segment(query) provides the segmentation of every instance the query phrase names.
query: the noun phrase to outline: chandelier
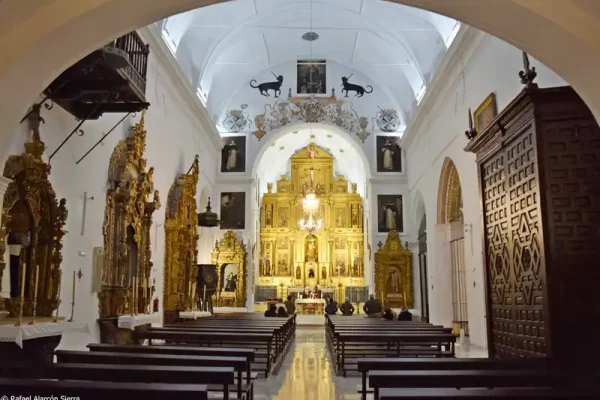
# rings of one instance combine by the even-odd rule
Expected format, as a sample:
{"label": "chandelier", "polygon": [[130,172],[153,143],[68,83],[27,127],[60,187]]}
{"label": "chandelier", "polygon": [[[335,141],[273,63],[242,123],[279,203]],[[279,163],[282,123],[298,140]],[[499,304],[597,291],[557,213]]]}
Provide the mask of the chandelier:
{"label": "chandelier", "polygon": [[322,219],[320,218],[317,219],[315,216],[319,208],[319,201],[314,193],[308,193],[302,203],[303,210],[306,215],[308,215],[308,218],[304,218],[300,220],[299,224],[300,230],[306,230],[310,234],[312,234],[319,230],[322,226]]}

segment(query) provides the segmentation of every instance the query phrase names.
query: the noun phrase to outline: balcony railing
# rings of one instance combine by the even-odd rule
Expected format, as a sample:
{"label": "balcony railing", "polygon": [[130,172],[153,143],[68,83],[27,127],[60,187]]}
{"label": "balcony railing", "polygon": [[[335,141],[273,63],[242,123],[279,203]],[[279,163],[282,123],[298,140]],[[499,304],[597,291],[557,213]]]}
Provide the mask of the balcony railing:
{"label": "balcony railing", "polygon": [[148,64],[149,48],[136,32],[132,32],[118,38],[107,45],[124,51],[129,56],[129,66],[125,68],[125,72],[127,73],[129,78],[137,87],[142,93],[145,93],[146,85],[146,77]]}

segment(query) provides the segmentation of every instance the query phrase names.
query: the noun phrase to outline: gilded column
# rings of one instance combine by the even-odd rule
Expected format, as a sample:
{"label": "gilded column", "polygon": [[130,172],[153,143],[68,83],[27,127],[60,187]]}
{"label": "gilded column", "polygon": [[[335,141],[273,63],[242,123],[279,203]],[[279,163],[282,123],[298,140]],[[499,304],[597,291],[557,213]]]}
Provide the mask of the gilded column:
{"label": "gilded column", "polygon": [[[8,273],[4,277],[4,272],[6,265],[6,254],[2,254],[0,260],[0,298],[10,298],[10,278]],[[0,213],[2,212],[3,202],[5,193],[11,180],[0,175]],[[6,247],[0,246],[1,249]]]}

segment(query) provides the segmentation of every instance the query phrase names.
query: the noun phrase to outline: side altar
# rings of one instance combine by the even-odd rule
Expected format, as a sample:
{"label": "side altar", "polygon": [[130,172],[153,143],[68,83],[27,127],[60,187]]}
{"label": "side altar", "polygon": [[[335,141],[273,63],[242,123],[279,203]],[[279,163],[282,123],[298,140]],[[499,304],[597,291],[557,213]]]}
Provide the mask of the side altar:
{"label": "side altar", "polygon": [[[344,296],[345,288],[364,286],[363,205],[355,183],[350,184],[342,175],[334,175],[334,156],[313,143],[291,156],[291,179],[285,174],[277,181],[275,191],[272,183],[268,183],[267,192],[263,195],[261,208],[260,271],[258,282],[259,286],[277,286],[284,294],[289,288],[318,286],[322,289],[335,287],[338,300]],[[299,227],[298,221],[310,221],[317,218],[323,222],[318,228],[313,230]],[[307,212],[307,202],[312,202],[314,210]]]}

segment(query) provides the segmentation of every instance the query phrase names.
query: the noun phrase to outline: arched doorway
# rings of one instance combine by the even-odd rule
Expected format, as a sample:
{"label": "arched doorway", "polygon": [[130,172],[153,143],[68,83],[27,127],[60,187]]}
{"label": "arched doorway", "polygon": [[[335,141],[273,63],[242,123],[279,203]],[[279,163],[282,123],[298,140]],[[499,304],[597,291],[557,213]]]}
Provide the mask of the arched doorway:
{"label": "arched doorway", "polygon": [[458,173],[454,163],[450,158],[446,158],[442,167],[438,190],[438,211],[437,220],[438,224],[445,225],[449,231],[450,257],[453,323],[455,333],[464,330],[465,337],[469,335],[468,316],[468,307],[466,285],[466,276],[464,242],[464,223],[462,207],[462,190]]}
{"label": "arched doorway", "polygon": [[420,223],[418,233],[418,239],[419,251],[418,256],[421,296],[421,320],[429,323],[429,307],[428,284],[427,252],[427,243],[426,220],[426,215],[424,214]]}

